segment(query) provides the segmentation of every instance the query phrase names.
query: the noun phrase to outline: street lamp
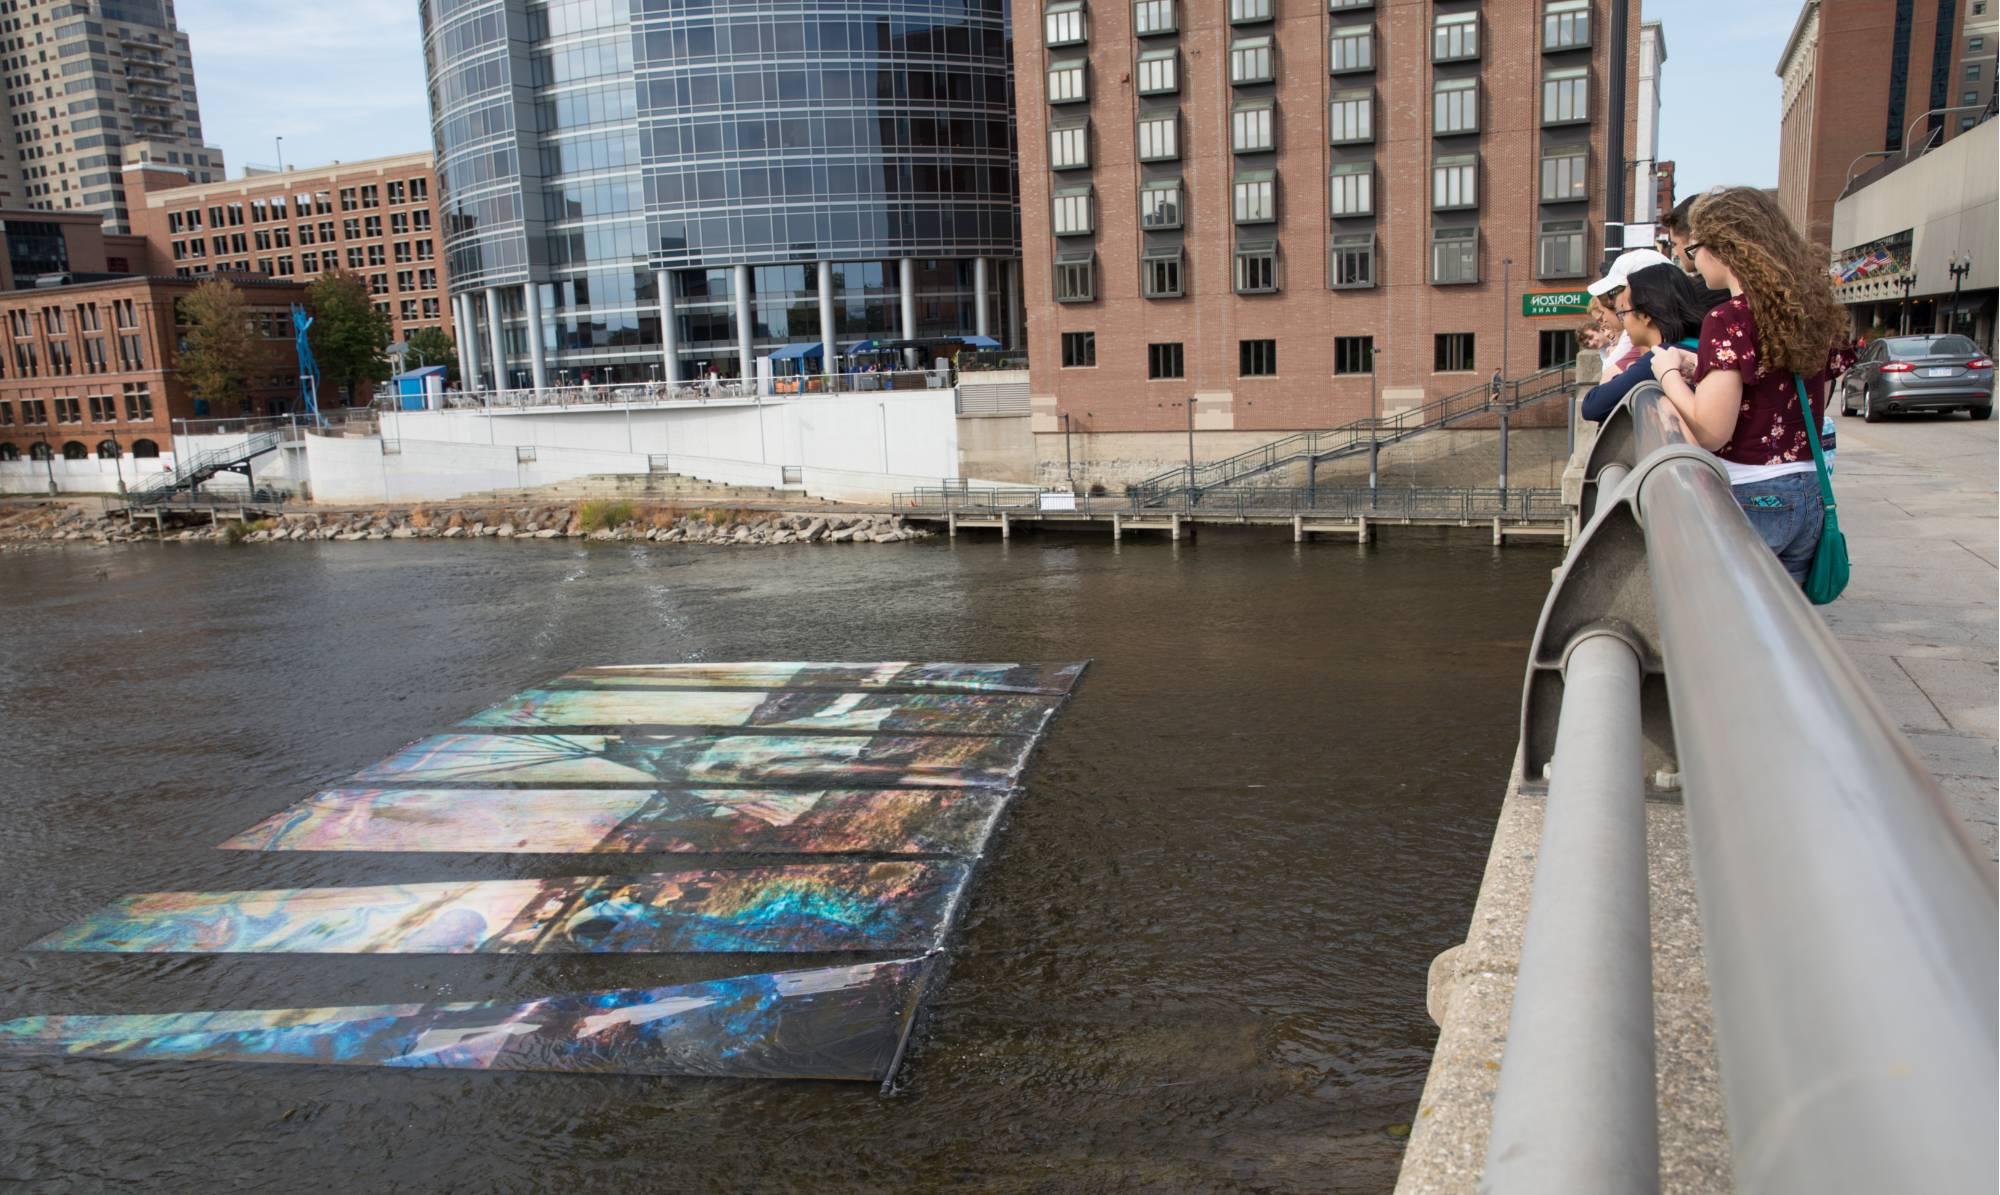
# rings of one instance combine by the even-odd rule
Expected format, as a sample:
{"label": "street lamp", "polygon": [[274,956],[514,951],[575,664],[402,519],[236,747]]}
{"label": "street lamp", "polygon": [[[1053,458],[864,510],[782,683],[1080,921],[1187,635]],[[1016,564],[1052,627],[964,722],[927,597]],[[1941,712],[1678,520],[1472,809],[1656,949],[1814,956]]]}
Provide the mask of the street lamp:
{"label": "street lamp", "polygon": [[111,429],[105,433],[114,449],[113,460],[118,479],[118,487],[121,494],[126,493],[126,488],[122,474],[122,447],[118,441],[115,429]]}
{"label": "street lamp", "polygon": [[1501,373],[1504,379],[1510,362],[1509,353],[1511,322],[1511,258],[1503,258],[1503,302],[1502,319],[1503,349],[1501,365]]}
{"label": "street lamp", "polygon": [[1954,280],[1954,287],[1951,322],[1949,330],[1956,332],[1960,313],[1960,300],[1963,278],[1971,270],[1972,262],[1968,254],[1954,255],[1949,265],[1949,270]]}
{"label": "street lamp", "polygon": [[1372,345],[1371,341],[1369,352],[1369,372],[1371,399],[1370,441],[1369,454],[1369,485],[1371,510],[1375,505],[1375,497],[1378,485],[1379,433],[1379,409],[1377,405],[1377,375],[1383,352]]}
{"label": "street lamp", "polygon": [[1918,279],[1917,273],[1913,270],[1899,277],[1896,283],[1903,293],[1900,323],[1900,335],[1908,335],[1910,331],[1910,298]]}
{"label": "street lamp", "polygon": [[1070,430],[1071,414],[1064,412],[1059,414],[1062,424],[1065,449],[1065,464],[1066,476],[1070,491],[1074,493],[1075,487],[1071,449]]}
{"label": "street lamp", "polygon": [[1194,439],[1194,413],[1195,399],[1191,394],[1186,401],[1187,415],[1188,467],[1188,504],[1191,509],[1195,501],[1196,487],[1196,473]]}
{"label": "street lamp", "polygon": [[46,432],[37,432],[44,450],[44,460],[48,476],[48,491],[51,496],[58,495],[59,489],[53,471],[53,465],[54,453]]}

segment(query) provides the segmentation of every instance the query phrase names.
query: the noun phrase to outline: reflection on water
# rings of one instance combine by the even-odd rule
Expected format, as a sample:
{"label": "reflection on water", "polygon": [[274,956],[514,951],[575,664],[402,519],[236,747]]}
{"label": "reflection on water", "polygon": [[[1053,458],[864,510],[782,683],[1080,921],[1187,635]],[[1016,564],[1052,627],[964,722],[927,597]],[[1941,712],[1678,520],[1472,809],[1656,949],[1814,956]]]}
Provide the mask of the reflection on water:
{"label": "reflection on water", "polygon": [[656,868],[658,857],[236,853],[216,845],[310,792],[537,681],[586,664],[697,660],[1096,660],[1051,731],[976,883],[952,964],[894,1099],[865,1086],[0,1059],[0,1184],[191,1189],[1111,1192],[1387,1190],[1435,1036],[1422,1007],[1426,965],[1464,932],[1510,755],[1522,663],[1552,557],[1540,551],[1407,542],[1365,551],[1208,532],[1194,545],[1059,539],[745,551],[439,543],[137,548],[14,555],[0,565],[0,724],[9,728],[0,813],[0,1016],[510,998],[585,987],[656,986],[761,969],[738,957],[49,956],[20,948],[126,892],[539,876]]}

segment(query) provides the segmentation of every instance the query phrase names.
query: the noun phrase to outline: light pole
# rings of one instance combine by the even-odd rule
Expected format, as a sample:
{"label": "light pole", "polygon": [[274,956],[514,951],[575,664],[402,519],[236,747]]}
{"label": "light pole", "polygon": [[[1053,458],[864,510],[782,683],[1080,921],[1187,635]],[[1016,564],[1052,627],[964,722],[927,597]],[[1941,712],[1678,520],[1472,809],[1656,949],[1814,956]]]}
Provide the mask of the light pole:
{"label": "light pole", "polygon": [[1371,398],[1370,438],[1369,455],[1369,472],[1370,508],[1374,509],[1378,482],[1379,438],[1379,410],[1377,406],[1377,373],[1382,356],[1381,350],[1374,348],[1371,343],[1369,350],[1369,371]]}
{"label": "light pole", "polygon": [[1954,280],[1954,286],[1951,321],[1948,331],[1956,331],[1960,313],[1960,300],[1963,279],[1973,266],[1969,255],[1960,254],[1953,257],[1948,268]]}
{"label": "light pole", "polygon": [[282,145],[283,137],[279,134],[274,140],[276,151],[278,171],[283,174],[285,168],[282,153]]}
{"label": "light pole", "polygon": [[1075,493],[1075,487],[1071,449],[1070,430],[1071,414],[1064,412],[1059,415],[1062,422],[1065,450],[1065,467],[1067,480],[1071,493]]}
{"label": "light pole", "polygon": [[46,432],[38,433],[44,452],[44,460],[48,478],[49,495],[54,496],[60,492],[53,471],[54,453]]}
{"label": "light pole", "polygon": [[1196,473],[1194,439],[1194,396],[1190,395],[1186,400],[1187,416],[1188,471],[1188,491],[1187,500],[1190,510],[1194,504],[1196,492]]}
{"label": "light pole", "polygon": [[122,474],[122,448],[117,439],[115,429],[105,432],[114,449],[113,459],[118,481],[118,487],[121,494],[126,493],[126,488]]}
{"label": "light pole", "polygon": [[1511,258],[1503,258],[1503,301],[1502,320],[1503,348],[1501,366],[1503,380],[1510,365],[1511,297]]}
{"label": "light pole", "polygon": [[1900,335],[1908,335],[1910,331],[1910,298],[1919,277],[1914,270],[1898,278],[1896,285],[1901,289],[1903,295],[1900,322]]}

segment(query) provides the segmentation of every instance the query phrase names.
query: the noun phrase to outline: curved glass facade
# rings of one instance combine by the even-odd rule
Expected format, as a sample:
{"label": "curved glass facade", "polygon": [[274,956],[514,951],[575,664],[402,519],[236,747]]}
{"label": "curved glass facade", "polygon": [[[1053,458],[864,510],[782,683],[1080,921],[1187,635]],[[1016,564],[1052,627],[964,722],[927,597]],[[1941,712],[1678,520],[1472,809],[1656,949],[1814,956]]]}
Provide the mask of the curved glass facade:
{"label": "curved glass facade", "polygon": [[[450,283],[485,373],[495,354],[485,291],[498,288],[504,382],[521,385],[534,357],[549,374],[635,380],[654,375],[671,336],[676,376],[737,373],[745,351],[822,338],[819,263],[830,262],[836,340],[901,336],[907,301],[918,338],[975,332],[975,258],[1012,262],[1020,256],[1007,4],[995,0],[421,0]],[[986,270],[989,312],[1000,313],[1001,270]],[[751,322],[739,328],[739,288],[747,283]],[[663,276],[673,325],[661,327]],[[903,294],[901,272],[908,258],[914,295]]]}

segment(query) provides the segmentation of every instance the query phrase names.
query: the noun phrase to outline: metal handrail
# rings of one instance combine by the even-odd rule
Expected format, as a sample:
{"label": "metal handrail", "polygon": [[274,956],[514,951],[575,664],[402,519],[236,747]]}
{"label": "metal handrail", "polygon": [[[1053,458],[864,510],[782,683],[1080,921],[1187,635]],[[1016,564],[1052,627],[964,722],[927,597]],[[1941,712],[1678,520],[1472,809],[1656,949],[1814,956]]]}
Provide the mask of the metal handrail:
{"label": "metal handrail", "polygon": [[[602,385],[563,385],[492,390],[455,390],[442,393],[444,409],[461,410],[597,407],[716,401],[744,402],[760,397],[756,380],[719,380],[625,383]],[[773,392],[762,396],[773,401],[828,394],[903,392],[946,389],[956,384],[952,369],[929,369],[789,375],[772,379]],[[383,410],[400,410],[401,396],[385,393],[378,396],[374,405]]]}
{"label": "metal handrail", "polygon": [[[1273,517],[1299,514],[1394,521],[1400,519],[1452,520],[1469,523],[1497,518],[1519,522],[1561,523],[1566,518],[1559,489],[1475,489],[1400,487],[1246,487],[1213,488],[1199,493],[1190,506],[1186,490],[1168,494],[1180,502],[1163,507],[1137,495],[1072,495],[1073,510],[1049,511],[1051,515],[1163,514],[1170,509],[1215,517]],[[1041,513],[1042,491],[1033,488],[941,486],[894,493],[890,499],[897,510],[913,514],[958,513]]]}
{"label": "metal handrail", "polygon": [[[1694,446],[1673,406],[1648,382],[1607,419],[1587,471],[1598,501],[1543,610],[1524,695],[1521,758],[1526,777],[1550,768],[1551,786],[1482,1189],[1500,1194],[1658,1189],[1649,965],[1634,964],[1632,942],[1647,943],[1644,867],[1630,854],[1645,825],[1633,777],[1677,772],[1684,802],[1736,1180],[1746,1192],[1993,1191],[1997,1179],[1991,1136],[1999,1115],[1995,872],[1851,661],[1743,516],[1718,462]],[[1616,675],[1617,717],[1607,721],[1606,669]]]}
{"label": "metal handrail", "polygon": [[177,462],[175,469],[150,481],[130,494],[128,504],[142,506],[157,503],[182,488],[197,485],[225,467],[241,463],[275,450],[296,433],[293,427],[286,425],[247,436],[241,441],[197,453],[185,462]]}

